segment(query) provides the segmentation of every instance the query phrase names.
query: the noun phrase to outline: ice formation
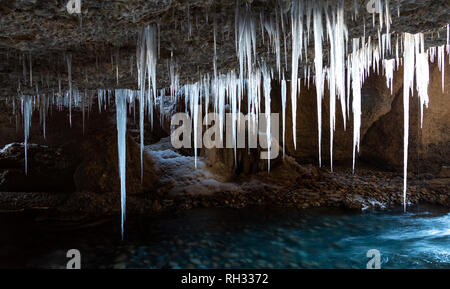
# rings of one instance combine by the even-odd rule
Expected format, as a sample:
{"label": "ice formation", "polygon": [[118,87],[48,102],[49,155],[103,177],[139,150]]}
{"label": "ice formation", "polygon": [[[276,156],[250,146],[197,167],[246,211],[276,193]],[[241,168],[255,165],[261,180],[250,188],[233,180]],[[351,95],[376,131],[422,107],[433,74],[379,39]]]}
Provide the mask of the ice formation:
{"label": "ice formation", "polygon": [[428,53],[424,47],[424,35],[421,33],[415,35],[415,47],[416,69],[415,73],[416,77],[416,88],[418,92],[419,103],[420,105],[420,109],[421,129],[423,125],[423,108],[424,106],[428,107],[429,99],[428,95],[429,73]]}
{"label": "ice formation", "polygon": [[122,239],[124,232],[124,226],[126,215],[126,137],[127,115],[127,98],[129,95],[129,90],[116,90],[115,93],[117,129],[118,147],[119,171],[120,182],[121,190],[121,223]]}
{"label": "ice formation", "polygon": [[348,32],[344,20],[344,9],[342,1],[338,3],[336,12],[332,11],[332,18],[330,21],[328,10],[325,10],[326,14],[327,37],[330,44],[329,67],[326,71],[330,97],[330,121],[329,125],[330,129],[330,167],[333,171],[333,135],[335,128],[336,96],[339,98],[343,117],[344,129],[346,128],[346,109],[345,86],[345,55],[348,38]]}
{"label": "ice formation", "polygon": [[[366,36],[365,26],[363,36],[349,40],[343,0],[334,2],[293,0],[289,13],[279,4],[272,13],[253,13],[249,3],[235,7],[235,43],[239,69],[218,73],[217,38],[217,14],[213,18],[213,74],[199,75],[197,80],[181,85],[177,59],[172,55],[166,63],[171,86],[158,91],[156,87],[156,74],[163,26],[159,23],[145,26],[137,36],[136,57],[130,59],[130,75],[137,78],[138,90],[119,89],[115,90],[99,89],[92,91],[72,84],[72,58],[70,54],[64,56],[64,63],[67,68],[67,91],[63,78],[58,74],[58,87],[50,94],[43,91],[45,84],[42,75],[40,85],[35,73],[36,97],[22,95],[21,88],[29,83],[33,89],[32,53],[20,55],[18,85],[24,124],[25,170],[27,174],[27,147],[32,113],[35,105],[39,109],[44,137],[46,133],[46,120],[48,108],[53,105],[59,109],[68,108],[70,125],[72,125],[72,107],[82,108],[84,129],[85,108],[89,114],[92,104],[92,98],[96,97],[99,112],[105,111],[115,96],[118,137],[119,167],[121,188],[122,234],[124,229],[126,204],[126,125],[128,113],[133,113],[138,103],[140,147],[141,180],[143,180],[144,126],[146,115],[153,127],[153,109],[158,103],[162,123],[165,101],[175,103],[184,97],[186,112],[190,114],[193,125],[194,167],[204,166],[198,156],[202,143],[202,126],[214,125],[218,133],[216,141],[223,148],[223,141],[232,142],[235,162],[237,161],[237,149],[246,145],[238,142],[238,133],[245,124],[237,115],[247,109],[249,135],[256,132],[265,135],[269,153],[273,147],[271,125],[271,93],[274,79],[281,85],[283,158],[286,154],[286,113],[289,104],[287,93],[289,88],[292,119],[292,133],[294,150],[297,146],[297,105],[301,82],[308,90],[312,79],[316,92],[318,144],[318,164],[322,166],[322,106],[326,83],[329,94],[329,133],[330,169],[333,170],[333,145],[336,122],[336,110],[340,104],[344,131],[349,120],[353,122],[352,168],[353,172],[360,147],[363,96],[361,91],[365,80],[371,73],[384,74],[387,86],[393,94],[394,73],[403,63],[404,163],[403,203],[406,211],[409,111],[409,98],[416,89],[420,107],[420,121],[423,126],[423,108],[429,104],[428,86],[430,79],[429,63],[436,60],[442,75],[442,91],[444,91],[445,53],[450,54],[450,28],[447,24],[447,44],[425,50],[424,34],[413,34],[394,35],[391,30],[392,20],[388,1],[375,0],[373,17],[376,34]],[[198,19],[191,19],[189,4],[186,4],[187,27],[181,26],[190,38],[198,26]],[[119,84],[119,48],[111,51],[111,68],[115,71],[116,83]],[[224,137],[227,112],[231,112],[231,140]],[[314,63],[308,62],[308,48],[313,32]],[[263,110],[266,126],[263,132],[259,131],[259,114]],[[218,114],[218,119],[209,119],[208,113],[211,109]],[[288,76],[288,46],[290,49],[290,80]],[[353,19],[358,19],[359,15],[356,3]],[[221,29],[223,41],[225,38],[225,29]],[[259,52],[261,44],[267,53]],[[284,68],[282,58],[282,44],[284,49]],[[137,73],[132,70],[136,61]],[[268,171],[272,166],[268,158]],[[395,45],[390,39],[396,36]],[[256,36],[261,33],[261,42]],[[205,111],[205,122],[201,117]],[[248,150],[254,147],[249,143]],[[298,75],[301,68],[303,75]],[[86,84],[88,79],[85,71]]]}
{"label": "ice formation", "polygon": [[360,136],[361,116],[361,86],[362,84],[364,64],[360,61],[362,57],[364,60],[364,49],[359,49],[359,39],[353,39],[353,51],[351,55],[350,64],[351,62],[351,68],[347,68],[351,70],[352,88],[352,95],[353,99],[352,103],[353,119],[353,162],[352,169],[354,173],[355,167],[356,151],[360,152],[359,151]]}
{"label": "ice formation", "polygon": [[388,59],[390,60],[385,59],[383,62],[384,73],[386,78],[386,85],[389,89],[390,87],[391,95],[393,92],[393,79],[395,64],[396,60],[394,59]]}
{"label": "ice formation", "polygon": [[282,130],[283,148],[283,158],[285,155],[285,123],[286,105],[286,81],[283,77],[281,84],[281,88],[282,106]]}
{"label": "ice formation", "polygon": [[408,33],[404,33],[404,55],[403,53],[404,60],[404,71],[403,76],[404,80],[403,89],[403,99],[404,121],[404,139],[403,164],[404,162],[403,169],[404,176],[403,199],[404,211],[406,211],[406,202],[407,180],[407,163],[408,155],[409,119],[409,97],[410,91],[413,87],[414,73],[414,39],[412,35]]}
{"label": "ice formation", "polygon": [[[294,148],[296,148],[296,123],[297,101],[297,84],[298,66],[298,62],[301,57],[303,42],[303,30],[304,2],[300,0],[292,1],[291,16],[291,21],[292,29],[291,33],[292,39],[292,51],[291,55],[292,59],[291,72],[291,94],[292,116],[292,126],[293,136]],[[309,28],[308,30],[308,38],[309,36]],[[308,24],[309,27],[309,21]]]}
{"label": "ice formation", "polygon": [[324,84],[323,63],[323,54],[322,50],[323,32],[322,17],[322,13],[320,4],[315,3],[314,7],[313,16],[314,38],[314,47],[315,57],[314,61],[315,67],[315,84],[316,88],[317,110],[318,132],[318,146],[319,162],[319,166],[321,166],[321,145],[322,123],[322,108],[323,88]]}
{"label": "ice formation", "polygon": [[[136,59],[138,75],[138,88],[140,89],[139,98],[139,111],[140,145],[141,179],[141,183],[143,180],[143,160],[144,138],[144,117],[145,109],[147,106],[150,117],[151,124],[153,129],[153,104],[156,99],[157,90],[156,89],[156,67],[158,55],[158,45],[156,42],[156,35],[157,33],[154,26],[148,25],[143,29],[138,38],[137,47]],[[148,79],[148,83],[147,98],[145,98],[146,88],[146,75]],[[177,85],[178,79],[172,79],[172,85]],[[172,87],[172,93],[176,93],[176,87]],[[173,70],[171,76],[175,78],[174,72]]]}
{"label": "ice formation", "polygon": [[24,121],[24,141],[25,161],[25,173],[27,176],[28,172],[27,155],[28,144],[29,132],[31,124],[31,120],[33,109],[33,98],[27,95],[22,97],[22,105]]}
{"label": "ice formation", "polygon": [[[270,104],[271,106],[270,92],[271,94],[271,70],[270,72],[265,64],[264,64],[262,68],[263,83],[264,91],[265,112],[266,124],[266,134],[268,153],[270,156],[271,152],[271,114],[270,116],[271,109]],[[267,158],[268,162],[268,171],[270,171],[270,158],[271,157]]]}
{"label": "ice formation", "polygon": [[443,45],[437,47],[438,65],[439,69],[441,72],[442,78],[441,83],[442,81],[442,91],[444,94],[444,88],[445,80],[444,82],[445,74],[445,53],[444,55],[445,49],[445,45]]}

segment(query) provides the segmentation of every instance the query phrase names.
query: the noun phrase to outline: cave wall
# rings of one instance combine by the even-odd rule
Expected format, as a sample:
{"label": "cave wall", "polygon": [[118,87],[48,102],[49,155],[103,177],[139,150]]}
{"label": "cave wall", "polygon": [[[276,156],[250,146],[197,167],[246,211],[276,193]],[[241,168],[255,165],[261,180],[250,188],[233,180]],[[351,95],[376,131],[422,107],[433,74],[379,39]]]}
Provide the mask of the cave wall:
{"label": "cave wall", "polygon": [[[436,173],[440,171],[442,167],[450,164],[450,90],[450,77],[447,72],[444,79],[445,89],[442,93],[442,75],[436,63],[430,65],[430,80],[428,88],[429,100],[429,108],[424,108],[423,117],[423,127],[420,129],[420,109],[416,90],[410,101],[410,108],[409,117],[410,121],[409,132],[409,141],[408,162],[409,170],[418,173],[431,172]],[[379,118],[370,128],[364,136],[362,143],[362,151],[361,156],[364,160],[384,166],[392,167],[397,170],[401,169],[403,165],[403,88],[395,94],[391,110]],[[401,70],[394,75],[394,80],[401,78],[403,71]],[[446,60],[445,70],[449,72],[450,66]]]}

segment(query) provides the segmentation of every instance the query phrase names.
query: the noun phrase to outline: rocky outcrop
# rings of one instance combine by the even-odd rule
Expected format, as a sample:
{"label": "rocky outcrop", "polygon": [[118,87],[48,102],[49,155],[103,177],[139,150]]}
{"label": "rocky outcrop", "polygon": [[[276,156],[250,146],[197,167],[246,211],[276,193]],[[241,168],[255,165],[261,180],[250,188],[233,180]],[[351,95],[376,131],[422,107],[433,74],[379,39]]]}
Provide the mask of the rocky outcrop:
{"label": "rocky outcrop", "polygon": [[0,191],[15,192],[69,192],[74,191],[75,187],[72,177],[78,160],[77,154],[73,151],[69,151],[67,147],[61,147],[56,149],[41,145],[31,144],[28,148],[28,172],[26,176],[25,171],[25,156],[23,143],[13,143],[4,147],[0,152]]}

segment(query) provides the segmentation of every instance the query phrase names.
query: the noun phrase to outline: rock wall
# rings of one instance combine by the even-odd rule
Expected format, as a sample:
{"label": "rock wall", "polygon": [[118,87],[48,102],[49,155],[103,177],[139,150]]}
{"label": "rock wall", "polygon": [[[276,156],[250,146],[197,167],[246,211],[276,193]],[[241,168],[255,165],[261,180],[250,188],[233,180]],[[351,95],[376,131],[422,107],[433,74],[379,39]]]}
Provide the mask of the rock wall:
{"label": "rock wall", "polygon": [[[429,99],[429,108],[424,108],[423,119],[423,127],[420,129],[420,110],[418,102],[417,91],[414,92],[414,96],[410,99],[410,107],[409,146],[408,165],[410,171],[420,173],[429,172],[438,173],[443,166],[450,164],[450,75],[446,72],[444,81],[445,89],[442,93],[441,72],[436,64],[430,64],[430,81],[428,89]],[[395,95],[391,110],[377,120],[364,136],[362,144],[362,158],[367,161],[399,170],[403,165],[403,89],[400,89]],[[403,71],[401,70],[394,75],[394,79],[401,79]],[[446,60],[445,70],[449,72],[450,66]]]}

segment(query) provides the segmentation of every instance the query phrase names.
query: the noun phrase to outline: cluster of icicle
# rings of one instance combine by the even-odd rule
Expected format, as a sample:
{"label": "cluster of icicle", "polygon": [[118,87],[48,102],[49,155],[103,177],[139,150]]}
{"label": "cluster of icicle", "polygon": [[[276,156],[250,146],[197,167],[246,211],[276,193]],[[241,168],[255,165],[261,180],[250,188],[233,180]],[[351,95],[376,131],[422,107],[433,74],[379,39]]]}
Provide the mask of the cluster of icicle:
{"label": "cluster of icicle", "polygon": [[[172,57],[168,66],[170,81],[170,97],[173,102],[184,96],[186,111],[190,113],[193,123],[195,166],[201,138],[198,128],[204,125],[218,124],[217,141],[222,142],[227,108],[232,114],[232,140],[235,160],[238,146],[236,136],[242,124],[236,114],[246,110],[248,114],[248,131],[258,130],[259,112],[264,111],[269,154],[272,140],[270,128],[271,80],[276,79],[281,83],[283,157],[285,153],[287,95],[289,87],[291,99],[293,143],[296,149],[296,126],[297,98],[300,92],[299,64],[304,66],[303,77],[309,88],[310,78],[315,82],[317,100],[319,161],[321,166],[322,104],[326,82],[330,95],[329,115],[330,151],[330,168],[333,169],[333,136],[335,128],[336,101],[340,102],[345,130],[352,111],[353,125],[353,172],[355,168],[356,154],[360,148],[361,108],[361,90],[364,82],[370,73],[385,74],[387,86],[393,91],[393,81],[394,71],[399,69],[401,63],[404,67],[404,89],[403,94],[404,116],[404,206],[406,211],[409,97],[417,89],[421,111],[421,123],[423,119],[423,107],[428,105],[429,60],[433,63],[436,58],[442,74],[442,91],[444,87],[445,52],[450,55],[450,43],[425,50],[424,35],[420,33],[413,35],[406,33],[396,36],[395,45],[391,45],[390,18],[389,1],[385,1],[384,9],[378,9],[379,21],[377,41],[364,34],[361,38],[349,39],[344,12],[344,2],[340,0],[330,5],[323,0],[313,1],[293,0],[289,15],[280,8],[275,9],[275,15],[267,16],[263,14],[255,15],[248,4],[242,9],[236,6],[235,21],[235,37],[236,53],[239,64],[239,71],[232,70],[223,74],[218,73],[216,43],[217,24],[214,17],[213,28],[214,48],[213,75],[201,75],[197,82],[181,86],[176,62]],[[158,100],[162,108],[165,89],[157,96],[156,71],[159,54],[159,25],[148,25],[138,35],[136,55],[138,90],[97,90],[98,110],[106,109],[113,94],[116,103],[122,210],[122,234],[124,229],[126,193],[126,138],[127,106],[134,107],[137,99],[139,104],[141,180],[143,176],[144,119],[147,113],[153,128],[153,109]],[[25,127],[25,146],[26,150],[33,103],[42,102],[47,108],[49,104],[68,107],[71,113],[72,106],[91,108],[92,97],[85,97],[90,92],[81,93],[71,86],[71,55],[65,57],[68,71],[69,89],[63,93],[59,81],[59,91],[51,95],[21,96]],[[258,21],[261,30],[262,42],[275,57],[276,68],[272,69],[268,63],[257,51],[257,37]],[[310,66],[308,60],[308,48],[311,37],[314,45],[314,65]],[[329,45],[328,59],[323,59],[324,44]],[[291,63],[287,61],[287,46],[291,47]],[[290,83],[285,78],[289,64],[291,71]],[[205,123],[198,117],[202,112],[202,104],[205,112]],[[29,55],[30,83],[32,83],[31,55]],[[245,95],[247,99],[247,109],[241,105]],[[25,55],[22,60],[26,79]],[[189,36],[193,32],[189,17]],[[377,7],[383,7],[381,0],[377,0]],[[359,16],[355,7],[354,19]],[[449,29],[447,25],[447,39],[449,39]],[[208,116],[209,110],[216,113]],[[270,157],[267,165],[270,171]],[[216,114],[219,119],[212,119]],[[385,58],[396,55],[391,59]]]}
{"label": "cluster of icicle", "polygon": [[[434,60],[434,54],[438,56],[439,69],[444,73],[444,50],[450,51],[449,44],[425,50],[424,35],[420,33],[413,35],[406,33],[396,36],[396,43],[392,46],[390,27],[392,20],[388,1],[376,0],[377,12],[379,16],[376,41],[364,33],[362,37],[349,40],[347,27],[345,23],[344,2],[339,0],[333,5],[329,5],[324,1],[311,1],[293,0],[290,11],[291,37],[291,81],[290,85],[292,113],[292,126],[294,147],[296,147],[296,124],[297,98],[300,92],[299,63],[304,60],[304,79],[309,85],[310,71],[308,60],[308,46],[313,33],[314,55],[314,81],[317,95],[319,165],[321,165],[322,105],[325,82],[330,93],[330,145],[330,167],[333,171],[333,135],[335,128],[336,100],[340,102],[342,112],[344,129],[352,111],[353,125],[353,172],[355,168],[356,154],[360,149],[361,109],[361,91],[364,81],[371,73],[384,74],[388,88],[393,92],[393,75],[405,58],[405,83],[411,82],[405,92],[405,117],[404,202],[406,210],[406,180],[408,137],[408,115],[409,109],[406,92],[417,90],[421,109],[421,119],[423,119],[423,107],[428,105],[428,96],[427,91],[429,79],[428,59]],[[256,52],[257,18],[247,4],[243,9],[236,8],[235,30],[236,52],[239,62],[239,72],[232,71],[223,75],[217,75],[216,38],[216,28],[215,21],[213,26],[214,42],[214,56],[213,60],[214,76],[201,76],[197,83],[184,85],[184,94],[187,112],[189,107],[194,125],[194,150],[197,157],[197,123],[198,105],[204,103],[205,111],[209,111],[212,97],[213,111],[219,113],[219,134],[222,139],[225,109],[228,105],[232,114],[242,111],[241,104],[242,98],[247,95],[249,119],[248,130],[257,126],[258,114],[263,104],[266,117],[270,112],[270,80],[277,77],[281,84],[283,143],[283,155],[285,155],[285,123],[287,84],[285,77],[287,70],[287,57],[286,48],[288,41],[286,36],[285,27],[289,21],[279,8],[275,10],[275,14],[268,18],[259,13],[259,20],[263,44],[266,36],[268,49],[276,56],[276,68],[275,73]],[[325,40],[329,46],[328,66],[324,66],[323,47]],[[236,139],[235,128],[241,124],[235,117],[232,122],[233,128],[233,142],[236,155]],[[284,43],[285,61],[283,68],[281,43]],[[267,136],[270,143],[270,126],[268,126]],[[375,12],[372,25],[376,26]],[[416,86],[412,85],[415,74]],[[358,18],[357,9],[353,17]],[[414,54],[407,53],[411,48]],[[171,72],[171,80],[175,78]],[[395,55],[392,59],[385,58]]]}

